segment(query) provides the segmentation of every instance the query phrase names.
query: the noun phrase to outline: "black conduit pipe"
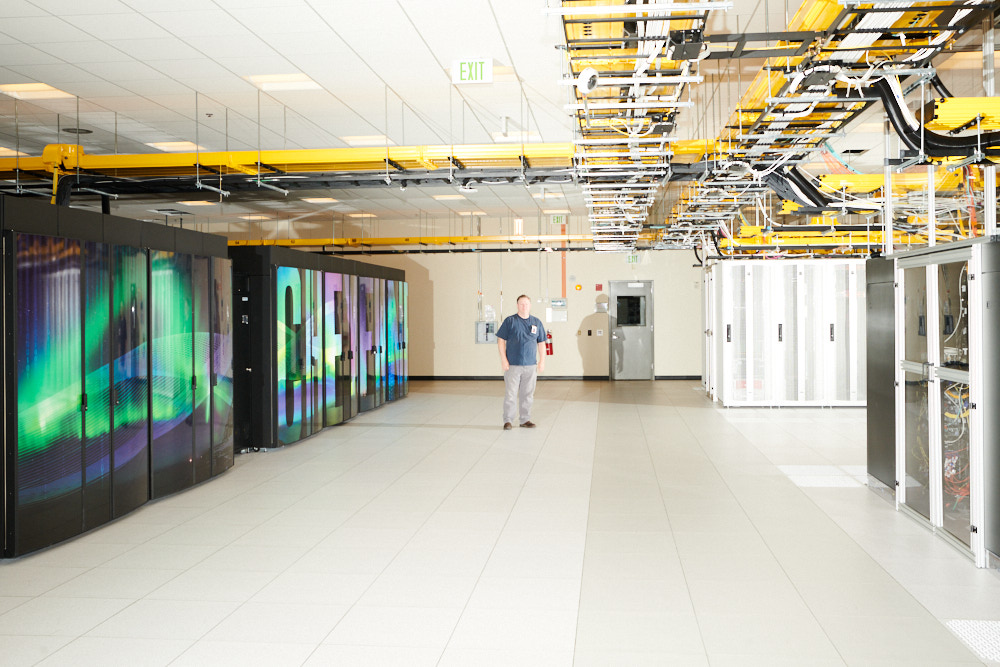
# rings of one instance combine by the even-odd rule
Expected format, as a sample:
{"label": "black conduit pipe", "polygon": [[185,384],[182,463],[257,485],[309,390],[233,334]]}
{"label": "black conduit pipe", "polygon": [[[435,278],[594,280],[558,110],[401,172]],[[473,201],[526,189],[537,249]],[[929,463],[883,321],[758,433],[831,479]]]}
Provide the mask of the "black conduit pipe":
{"label": "black conduit pipe", "polygon": [[900,101],[896,98],[888,81],[882,79],[871,84],[881,99],[891,123],[902,141],[912,150],[920,151],[922,145],[924,154],[931,157],[970,157],[976,150],[1000,146],[1000,132],[987,132],[980,135],[970,135],[959,137],[943,135],[924,129],[914,129],[909,126],[900,107]]}

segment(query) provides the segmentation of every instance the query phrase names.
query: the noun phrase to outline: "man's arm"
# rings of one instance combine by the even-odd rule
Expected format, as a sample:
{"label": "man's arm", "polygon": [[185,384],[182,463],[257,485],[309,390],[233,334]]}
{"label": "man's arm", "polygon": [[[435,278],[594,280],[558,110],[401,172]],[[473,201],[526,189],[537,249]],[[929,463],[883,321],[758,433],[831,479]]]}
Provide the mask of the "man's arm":
{"label": "man's arm", "polygon": [[544,370],[544,366],[546,351],[546,346],[544,342],[539,342],[537,345],[537,352],[538,356],[537,371],[542,373]]}
{"label": "man's arm", "polygon": [[509,363],[506,356],[506,339],[497,337],[497,339],[502,371],[505,372],[509,370]]}

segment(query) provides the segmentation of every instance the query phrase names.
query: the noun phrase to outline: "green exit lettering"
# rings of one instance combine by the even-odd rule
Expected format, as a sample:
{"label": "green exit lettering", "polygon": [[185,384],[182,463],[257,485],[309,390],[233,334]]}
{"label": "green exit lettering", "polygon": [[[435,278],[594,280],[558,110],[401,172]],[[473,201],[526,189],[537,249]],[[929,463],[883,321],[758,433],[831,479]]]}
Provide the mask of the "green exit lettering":
{"label": "green exit lettering", "polygon": [[463,62],[461,65],[461,81],[477,81],[483,79],[483,63],[480,61],[474,61],[472,62]]}
{"label": "green exit lettering", "polygon": [[492,83],[492,60],[477,59],[473,60],[457,60],[452,62],[452,82],[455,84],[472,83]]}

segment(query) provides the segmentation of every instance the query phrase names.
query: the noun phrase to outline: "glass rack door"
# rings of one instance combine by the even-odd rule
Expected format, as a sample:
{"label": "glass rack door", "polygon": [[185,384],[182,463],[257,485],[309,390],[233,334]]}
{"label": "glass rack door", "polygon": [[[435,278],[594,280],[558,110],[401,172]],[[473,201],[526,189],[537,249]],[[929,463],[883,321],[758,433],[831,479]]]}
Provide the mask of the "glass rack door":
{"label": "glass rack door", "polygon": [[929,399],[930,383],[927,335],[927,269],[923,266],[904,269],[900,272],[902,277],[901,288],[902,346],[903,356],[901,361],[903,414],[902,443],[903,456],[900,499],[903,504],[929,520],[931,519],[931,456]]}

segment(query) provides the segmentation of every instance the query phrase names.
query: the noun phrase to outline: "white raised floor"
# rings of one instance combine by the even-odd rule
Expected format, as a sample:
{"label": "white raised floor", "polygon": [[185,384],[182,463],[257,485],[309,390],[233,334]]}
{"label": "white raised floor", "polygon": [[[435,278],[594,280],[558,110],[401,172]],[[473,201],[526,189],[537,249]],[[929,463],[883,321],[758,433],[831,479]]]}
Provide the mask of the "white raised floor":
{"label": "white raised floor", "polygon": [[983,664],[946,624],[955,620],[987,621],[974,629],[1000,629],[1000,577],[980,569],[864,486],[865,409],[718,409],[692,382],[550,382],[539,382],[533,418],[539,428],[501,431],[502,382],[412,382],[410,396],[283,450],[238,456],[234,469],[202,486],[147,506],[111,525],[34,555],[0,563],[0,664],[9,665],[513,665],[902,665]]}

